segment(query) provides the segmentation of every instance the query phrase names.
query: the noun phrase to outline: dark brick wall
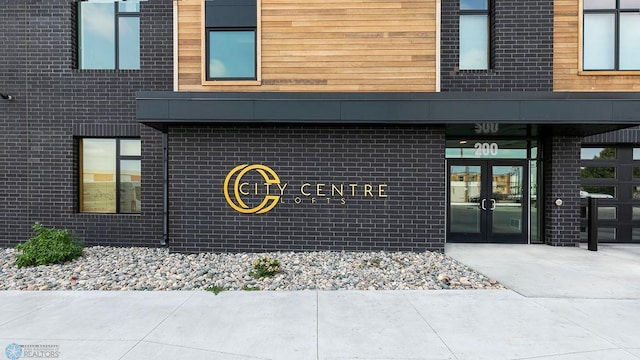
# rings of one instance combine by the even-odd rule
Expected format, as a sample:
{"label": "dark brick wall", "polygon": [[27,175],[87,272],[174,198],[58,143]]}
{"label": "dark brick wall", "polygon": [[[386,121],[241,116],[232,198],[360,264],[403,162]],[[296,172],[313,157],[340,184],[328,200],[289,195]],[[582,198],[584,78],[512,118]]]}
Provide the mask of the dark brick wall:
{"label": "dark brick wall", "polygon": [[[559,246],[576,246],[580,240],[580,143],[581,139],[577,137],[554,136],[548,138],[545,144],[543,165],[546,176],[544,176],[545,210],[545,242],[550,245]],[[555,199],[562,199],[563,203],[560,207],[555,205]]]}
{"label": "dark brick wall", "polygon": [[491,57],[492,61],[489,71],[458,71],[459,53],[459,1],[448,0],[442,2],[441,59],[441,91],[552,91],[553,82],[552,75],[553,49],[553,1],[549,0],[524,1],[520,0],[490,0],[492,21]]}
{"label": "dark brick wall", "polygon": [[[31,236],[30,225],[36,221],[77,231],[88,244],[133,245],[159,245],[162,235],[162,137],[159,132],[139,125],[135,118],[135,92],[141,90],[172,90],[172,0],[150,0],[141,5],[141,70],[129,71],[95,70],[77,70],[76,57],[76,2],[67,0],[40,0],[18,1],[3,1],[0,8],[0,91],[16,96],[14,101],[0,101],[0,202],[0,246],[10,246]],[[142,215],[102,215],[77,213],[78,169],[76,143],[79,136],[142,136],[143,146]]]}
{"label": "dark brick wall", "polygon": [[[170,250],[181,252],[218,251],[319,250],[400,250],[405,251],[444,250],[445,210],[444,129],[419,127],[284,126],[239,126],[178,126],[169,128]],[[236,165],[263,163],[275,170],[283,183],[288,183],[283,202],[266,214],[254,215],[236,213],[225,201],[222,188],[227,173]],[[337,200],[329,204],[323,200],[313,204],[308,197],[300,204],[293,203],[303,182],[318,183],[387,183],[387,199],[375,199],[346,196],[344,206]]]}

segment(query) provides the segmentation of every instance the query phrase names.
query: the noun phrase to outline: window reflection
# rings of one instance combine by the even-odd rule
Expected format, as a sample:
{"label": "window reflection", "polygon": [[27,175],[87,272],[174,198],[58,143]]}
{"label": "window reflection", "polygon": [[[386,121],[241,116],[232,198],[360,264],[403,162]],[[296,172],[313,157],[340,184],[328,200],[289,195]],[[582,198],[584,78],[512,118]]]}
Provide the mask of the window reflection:
{"label": "window reflection", "polygon": [[140,19],[137,17],[119,17],[119,31],[118,35],[119,41],[119,69],[140,69]]}
{"label": "window reflection", "polygon": [[584,40],[583,45],[584,51],[583,66],[585,70],[613,69],[615,66],[615,14],[584,14]]}
{"label": "window reflection", "polygon": [[460,49],[459,68],[463,70],[484,70],[488,69],[488,15],[465,15],[460,17],[459,32],[460,39],[459,41]]}
{"label": "window reflection", "polygon": [[622,13],[620,16],[620,37],[619,41],[620,51],[620,58],[619,63],[620,70],[635,70],[640,69],[640,13]]}
{"label": "window reflection", "polygon": [[488,9],[488,1],[486,0],[460,0],[460,10],[484,10]]}
{"label": "window reflection", "polygon": [[615,9],[616,5],[616,0],[584,0],[584,9]]}
{"label": "window reflection", "polygon": [[581,160],[597,160],[616,159],[616,148],[612,147],[605,148],[581,148]]}
{"label": "window reflection", "polygon": [[116,213],[116,140],[112,139],[82,139],[82,175],[81,212]]}
{"label": "window reflection", "polygon": [[125,213],[139,213],[141,210],[141,160],[121,160],[120,165],[120,212]]}
{"label": "window reflection", "polygon": [[135,1],[120,2],[100,0],[78,1],[78,57],[80,69],[140,69],[140,33],[139,2]]}
{"label": "window reflection", "polygon": [[115,69],[115,21],[114,23],[115,9],[113,3],[103,3],[79,2],[79,64],[81,69]]}
{"label": "window reflection", "polygon": [[250,30],[246,31],[209,31],[209,78],[232,78],[245,79],[249,78],[254,79],[256,76],[256,52],[255,31]]}
{"label": "window reflection", "polygon": [[583,70],[640,70],[640,22],[640,0],[584,0],[583,31]]}
{"label": "window reflection", "polygon": [[100,139],[86,138],[81,140],[81,167],[80,211],[94,213],[141,213],[141,173],[140,140]]}

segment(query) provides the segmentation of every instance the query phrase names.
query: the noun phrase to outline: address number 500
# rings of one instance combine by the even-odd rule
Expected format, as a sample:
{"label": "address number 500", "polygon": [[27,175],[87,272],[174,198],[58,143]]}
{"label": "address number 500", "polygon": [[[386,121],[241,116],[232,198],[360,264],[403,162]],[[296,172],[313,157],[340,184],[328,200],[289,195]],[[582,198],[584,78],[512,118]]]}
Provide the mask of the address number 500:
{"label": "address number 500", "polygon": [[498,153],[498,144],[496,143],[475,143],[474,146],[475,152],[475,156],[496,156]]}

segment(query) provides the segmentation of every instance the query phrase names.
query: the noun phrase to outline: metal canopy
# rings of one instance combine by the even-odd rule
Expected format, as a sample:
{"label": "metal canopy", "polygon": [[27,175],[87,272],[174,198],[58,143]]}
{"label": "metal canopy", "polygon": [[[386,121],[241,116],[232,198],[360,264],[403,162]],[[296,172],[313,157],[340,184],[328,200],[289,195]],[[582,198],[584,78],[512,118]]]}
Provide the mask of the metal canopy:
{"label": "metal canopy", "polygon": [[137,97],[137,121],[164,131],[168,125],[201,124],[231,124],[235,123],[268,124],[289,123],[303,124],[422,125],[441,125],[466,124],[479,122],[518,123],[543,125],[554,134],[561,134],[585,136],[633,126],[640,124],[640,93],[564,93],[542,92],[482,92],[406,93],[204,93],[182,92],[138,92]]}

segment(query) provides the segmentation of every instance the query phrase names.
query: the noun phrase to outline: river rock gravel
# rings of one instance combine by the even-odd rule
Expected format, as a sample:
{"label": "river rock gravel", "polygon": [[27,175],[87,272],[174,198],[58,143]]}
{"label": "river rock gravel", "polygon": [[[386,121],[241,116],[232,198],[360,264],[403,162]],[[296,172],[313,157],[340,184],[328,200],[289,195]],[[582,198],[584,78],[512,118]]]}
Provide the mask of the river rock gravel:
{"label": "river rock gravel", "polygon": [[[15,250],[11,248],[0,248],[0,290],[186,290],[207,289],[228,290],[393,290],[426,289],[505,289],[502,285],[443,254],[434,252],[413,253],[405,252],[285,252],[263,253],[211,253],[187,254],[169,253],[167,249],[147,248],[96,247],[86,247],[82,257],[64,264],[19,268],[15,264]],[[265,256],[280,260],[281,272],[273,276],[256,279],[251,276],[253,260]]]}

